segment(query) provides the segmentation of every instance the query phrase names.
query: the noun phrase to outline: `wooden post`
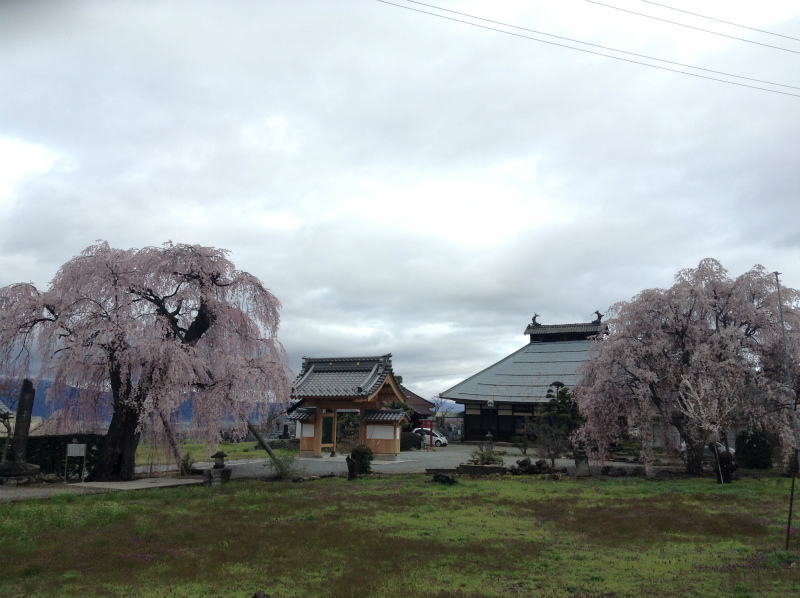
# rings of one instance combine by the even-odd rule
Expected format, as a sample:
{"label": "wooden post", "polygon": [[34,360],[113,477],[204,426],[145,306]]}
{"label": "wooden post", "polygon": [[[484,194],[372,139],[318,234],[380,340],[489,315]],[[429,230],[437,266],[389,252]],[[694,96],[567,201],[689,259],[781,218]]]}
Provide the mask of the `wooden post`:
{"label": "wooden post", "polygon": [[333,443],[332,452],[335,453],[337,452],[337,434],[338,416],[338,412],[336,408],[333,409],[332,428],[332,441]]}
{"label": "wooden post", "polygon": [[361,406],[359,413],[359,444],[366,444],[366,424],[364,421],[365,408]]}
{"label": "wooden post", "polygon": [[273,463],[277,463],[277,459],[275,454],[268,443],[263,437],[253,422],[248,419],[247,418],[246,423],[248,428],[257,440],[267,452]]}
{"label": "wooden post", "polygon": [[318,406],[317,405],[316,410],[314,426],[314,437],[313,452],[316,457],[321,457],[322,430],[323,424],[323,408]]}
{"label": "wooden post", "polygon": [[793,391],[790,360],[786,338],[785,327],[780,290],[779,272],[775,271],[774,274],[776,278],[777,292],[777,296],[779,308],[785,363],[786,384],[791,406],[792,421],[794,437],[794,462],[791,470],[793,473],[787,529],[785,550],[789,551],[789,542],[790,538],[794,490],[794,482],[800,467],[800,432],[798,432],[798,427],[796,411],[797,411],[797,403]]}

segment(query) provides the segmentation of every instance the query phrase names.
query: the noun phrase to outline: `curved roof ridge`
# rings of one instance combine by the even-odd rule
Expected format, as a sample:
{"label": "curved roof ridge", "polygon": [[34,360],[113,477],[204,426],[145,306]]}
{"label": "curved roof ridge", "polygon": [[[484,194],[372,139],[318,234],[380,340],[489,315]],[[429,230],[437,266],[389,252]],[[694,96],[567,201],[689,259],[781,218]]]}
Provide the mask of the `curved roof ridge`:
{"label": "curved roof ridge", "polygon": [[295,382],[295,394],[299,397],[357,397],[370,396],[378,390],[392,371],[392,353],[371,357],[348,357],[318,358],[304,357],[301,370]]}
{"label": "curved roof ridge", "polygon": [[338,362],[361,361],[379,361],[387,358],[391,361],[392,353],[387,353],[387,354],[375,356],[357,356],[349,357],[351,356],[341,357],[315,357],[303,356],[303,361],[316,362]]}

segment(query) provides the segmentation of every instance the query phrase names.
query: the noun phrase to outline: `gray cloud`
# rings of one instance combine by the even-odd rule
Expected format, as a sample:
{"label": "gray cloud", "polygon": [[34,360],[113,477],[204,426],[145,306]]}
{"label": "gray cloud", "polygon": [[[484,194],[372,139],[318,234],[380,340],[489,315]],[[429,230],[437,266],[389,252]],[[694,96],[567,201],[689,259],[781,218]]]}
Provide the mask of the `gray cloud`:
{"label": "gray cloud", "polygon": [[[757,263],[782,271],[787,285],[800,286],[796,200],[800,195],[798,100],[593,57],[367,2],[247,3],[44,3],[5,2],[0,8],[0,121],[3,139],[43,147],[55,157],[51,169],[17,178],[11,197],[0,197],[0,286],[23,279],[45,285],[60,264],[100,237],[122,248],[176,241],[228,247],[236,264],[260,277],[284,303],[282,337],[296,369],[302,355],[394,353],[396,367],[413,389],[428,397],[523,345],[522,331],[535,310],[545,322],[583,321],[648,287],[669,285],[675,273],[713,255],[736,275]],[[537,7],[500,3],[481,14],[501,20],[508,9],[516,23],[718,69],[798,85],[793,57],[735,44],[710,45],[703,36],[620,21],[578,5]],[[768,24],[787,32],[800,25],[800,12],[788,6]]]}

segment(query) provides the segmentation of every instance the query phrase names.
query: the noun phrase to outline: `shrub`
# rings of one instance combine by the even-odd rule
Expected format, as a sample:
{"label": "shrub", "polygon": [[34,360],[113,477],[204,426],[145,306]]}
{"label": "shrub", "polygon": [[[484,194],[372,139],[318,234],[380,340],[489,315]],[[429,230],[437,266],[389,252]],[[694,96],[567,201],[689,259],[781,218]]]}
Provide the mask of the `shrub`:
{"label": "shrub", "polygon": [[266,461],[265,466],[270,467],[274,470],[277,476],[281,480],[288,480],[295,477],[296,469],[296,463],[299,453],[294,451],[275,455],[275,459],[270,459]]}
{"label": "shrub", "polygon": [[615,452],[619,454],[634,455],[639,456],[642,451],[642,442],[637,438],[630,438],[621,442],[616,444]]}
{"label": "shrub", "polygon": [[193,467],[195,462],[192,457],[192,454],[189,450],[183,453],[181,460],[181,474],[188,474]]}
{"label": "shrub", "polygon": [[351,458],[356,462],[356,475],[371,473],[371,462],[374,456],[371,448],[363,444],[355,447],[351,453]]}
{"label": "shrub", "polygon": [[767,434],[762,430],[746,430],[737,435],[736,440],[736,459],[741,467],[751,469],[769,469],[772,465],[773,449]]}
{"label": "shrub", "polygon": [[482,465],[503,464],[503,460],[502,456],[498,451],[492,450],[487,447],[481,446],[471,454],[471,459],[475,464]]}
{"label": "shrub", "polygon": [[522,455],[526,455],[528,449],[532,444],[530,439],[526,434],[518,436],[512,436],[511,441],[518,450],[519,450]]}
{"label": "shrub", "polygon": [[400,439],[400,451],[407,451],[415,449],[422,449],[422,437],[418,434],[410,432],[401,432]]}

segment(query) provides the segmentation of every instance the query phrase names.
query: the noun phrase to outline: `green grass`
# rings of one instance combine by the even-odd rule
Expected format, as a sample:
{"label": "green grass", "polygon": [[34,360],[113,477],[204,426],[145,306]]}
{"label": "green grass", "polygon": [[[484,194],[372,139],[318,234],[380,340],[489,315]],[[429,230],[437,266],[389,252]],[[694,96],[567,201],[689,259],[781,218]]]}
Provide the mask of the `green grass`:
{"label": "green grass", "polygon": [[[143,443],[139,445],[136,455],[136,465],[138,466],[174,464],[175,460],[171,451],[160,446]],[[255,450],[256,442],[246,442],[232,443],[220,442],[219,449],[227,455],[226,460],[267,458],[266,450]],[[204,462],[211,461],[210,457],[206,455],[205,443],[192,442],[186,441],[183,446],[184,454],[190,453],[192,462]]]}
{"label": "green grass", "polygon": [[59,495],[50,500],[0,504],[0,596],[251,597],[258,589],[276,597],[416,597],[537,596],[583,598],[722,596],[739,598],[800,596],[799,532],[789,553],[782,550],[788,499],[788,479],[743,480],[724,487],[706,479],[653,482],[641,479],[557,480],[528,478],[462,479],[454,486],[433,485],[423,476],[389,476],[350,482],[337,477],[304,484],[239,482],[217,488],[191,487],[89,496]]}

